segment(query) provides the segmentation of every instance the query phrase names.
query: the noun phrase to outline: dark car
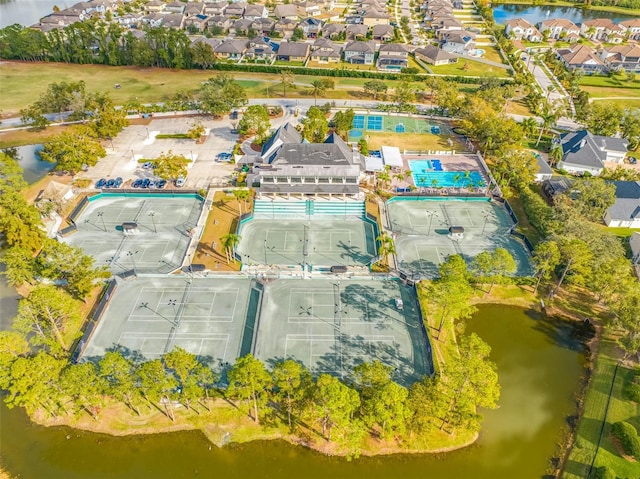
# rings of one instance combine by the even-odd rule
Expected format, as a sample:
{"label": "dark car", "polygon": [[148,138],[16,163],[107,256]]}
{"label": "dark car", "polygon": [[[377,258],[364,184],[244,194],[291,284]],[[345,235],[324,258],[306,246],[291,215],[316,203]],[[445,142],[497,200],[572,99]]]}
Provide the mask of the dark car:
{"label": "dark car", "polygon": [[156,185],[156,181],[152,179],[150,180],[149,181],[148,188],[154,188]]}
{"label": "dark car", "polygon": [[238,118],[238,112],[239,111],[235,110],[230,113],[230,119],[233,120],[239,119]]}
{"label": "dark car", "polygon": [[150,184],[151,180],[149,178],[145,178],[142,183],[141,186],[143,188],[148,188]]}
{"label": "dark car", "polygon": [[138,188],[142,186],[143,182],[143,180],[141,179],[137,179],[132,183],[132,187],[134,188]]}
{"label": "dark car", "polygon": [[117,177],[114,181],[114,188],[120,188],[118,187],[122,186],[123,180],[121,177]]}
{"label": "dark car", "polygon": [[156,187],[159,189],[163,189],[166,185],[167,181],[163,179],[162,179],[157,182]]}
{"label": "dark car", "polygon": [[115,179],[109,179],[106,183],[106,188],[111,188],[115,187]]}
{"label": "dark car", "polygon": [[107,182],[104,178],[97,180],[95,187],[98,188],[104,188]]}
{"label": "dark car", "polygon": [[142,164],[142,168],[145,169],[151,168],[152,167],[152,163],[150,162],[146,162]]}

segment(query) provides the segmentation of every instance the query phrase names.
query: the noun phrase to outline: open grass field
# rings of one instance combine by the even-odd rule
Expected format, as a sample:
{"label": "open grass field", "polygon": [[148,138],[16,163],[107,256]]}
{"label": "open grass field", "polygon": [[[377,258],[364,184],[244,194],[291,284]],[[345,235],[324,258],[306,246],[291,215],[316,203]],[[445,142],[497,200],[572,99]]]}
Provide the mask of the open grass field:
{"label": "open grass field", "polygon": [[[631,462],[621,456],[611,437],[610,432],[611,425],[617,421],[628,420],[635,426],[639,428],[638,416],[640,412],[638,405],[624,398],[622,392],[622,386],[626,377],[631,375],[633,371],[624,367],[619,367],[616,375],[615,371],[618,360],[616,347],[611,339],[605,339],[601,343],[593,378],[585,399],[584,410],[578,426],[576,442],[571,452],[563,475],[563,479],[575,479],[587,477],[591,463],[597,450],[594,467],[607,466],[614,470],[618,478],[637,477],[640,468],[637,463]],[[606,421],[599,448],[597,448],[603,421]],[[611,390],[611,398],[607,412],[607,401]],[[615,382],[611,388],[615,373]]]}
{"label": "open grass field", "polygon": [[505,69],[492,66],[471,60],[465,59],[463,60],[459,60],[458,63],[436,66],[430,66],[430,69],[436,74],[440,74],[464,76],[493,77],[509,77],[507,70]]}
{"label": "open grass field", "polygon": [[457,151],[465,151],[464,146],[456,141],[453,136],[454,143],[453,147],[449,146],[446,136],[442,135],[411,133],[398,134],[389,132],[382,132],[376,133],[367,131],[368,143],[369,150],[376,150],[380,149],[382,145],[399,147],[400,149],[417,150],[423,151],[448,150],[454,149]]}
{"label": "open grass field", "polygon": [[24,130],[6,131],[4,132],[0,130],[0,148],[7,148],[25,145],[26,144],[33,144],[42,143],[48,140],[53,136],[69,128],[69,126],[51,126],[44,130],[38,131]]}
{"label": "open grass field", "polygon": [[610,76],[592,75],[590,76],[583,76],[579,82],[582,87],[595,87],[618,88],[626,90],[624,91],[636,89],[640,91],[640,80],[630,81],[622,79],[618,76]]}

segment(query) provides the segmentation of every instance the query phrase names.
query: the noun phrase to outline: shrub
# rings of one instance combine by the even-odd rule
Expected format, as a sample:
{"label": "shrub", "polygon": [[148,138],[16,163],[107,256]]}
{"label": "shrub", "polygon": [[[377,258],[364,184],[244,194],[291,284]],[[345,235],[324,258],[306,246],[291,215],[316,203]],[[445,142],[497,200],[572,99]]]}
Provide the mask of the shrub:
{"label": "shrub", "polygon": [[530,188],[526,186],[520,190],[520,198],[524,209],[530,223],[545,237],[549,234],[553,217],[553,209],[549,207],[542,197]]}
{"label": "shrub", "polygon": [[602,466],[595,469],[593,474],[591,477],[594,479],[617,479],[617,477],[615,473],[612,469],[607,466]]}
{"label": "shrub", "polygon": [[640,372],[635,372],[630,375],[631,377],[626,380],[623,386],[623,395],[628,399],[635,402],[640,403]]}
{"label": "shrub", "polygon": [[611,434],[620,441],[625,454],[626,454],[640,460],[640,439],[634,426],[626,422],[615,422],[611,429]]}

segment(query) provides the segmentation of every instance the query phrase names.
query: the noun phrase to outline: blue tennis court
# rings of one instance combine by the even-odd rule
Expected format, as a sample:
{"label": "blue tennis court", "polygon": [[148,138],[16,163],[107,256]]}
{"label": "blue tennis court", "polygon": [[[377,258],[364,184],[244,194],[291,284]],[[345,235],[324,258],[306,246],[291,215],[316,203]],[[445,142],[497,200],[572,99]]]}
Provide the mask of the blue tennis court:
{"label": "blue tennis court", "polygon": [[367,119],[367,130],[372,131],[382,131],[383,129],[383,117],[381,116],[368,116]]}
{"label": "blue tennis court", "polygon": [[356,129],[364,129],[365,121],[365,116],[363,115],[355,115],[353,119],[353,128]]}

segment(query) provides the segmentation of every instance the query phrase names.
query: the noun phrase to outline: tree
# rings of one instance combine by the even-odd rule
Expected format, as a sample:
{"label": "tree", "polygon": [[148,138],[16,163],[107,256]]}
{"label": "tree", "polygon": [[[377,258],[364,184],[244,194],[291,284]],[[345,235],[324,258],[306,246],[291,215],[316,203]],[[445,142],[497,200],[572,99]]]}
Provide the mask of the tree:
{"label": "tree", "polygon": [[[215,63],[215,54],[212,47],[204,41],[198,41],[194,42],[191,48],[191,52],[193,59],[194,64],[199,65],[203,69],[207,69]],[[216,34],[212,32],[214,35]],[[221,34],[222,32],[218,33]]]}
{"label": "tree", "polygon": [[230,75],[223,73],[204,82],[199,92],[200,110],[213,116],[218,117],[228,113],[233,109],[241,107],[248,103],[246,92],[238,82],[233,79]]}
{"label": "tree", "polygon": [[640,145],[640,113],[636,110],[627,110],[621,123],[622,136],[629,141],[629,148],[632,150],[636,150]]}
{"label": "tree", "polygon": [[221,239],[223,248],[224,248],[227,261],[227,265],[232,259],[233,261],[235,249],[240,240],[241,239],[239,235],[232,233],[224,234]]}
{"label": "tree", "polygon": [[14,321],[14,329],[24,334],[33,346],[44,346],[54,354],[60,351],[67,352],[72,342],[79,334],[69,338],[68,331],[70,325],[79,326],[81,319],[81,314],[77,303],[65,292],[54,286],[42,284],[35,287],[27,297],[19,301],[18,314]]}
{"label": "tree", "polygon": [[326,86],[322,79],[316,79],[311,82],[311,93],[314,97],[314,104],[317,104],[317,97],[318,95],[323,96],[326,92]]}
{"label": "tree", "polygon": [[355,115],[354,111],[351,108],[345,111],[339,111],[334,115],[333,122],[335,131],[342,139],[346,141],[348,137],[350,131],[353,127],[353,122]]}
{"label": "tree", "polygon": [[394,239],[385,232],[384,232],[375,239],[379,243],[378,250],[378,255],[388,262],[388,256],[396,253]]}
{"label": "tree", "polygon": [[266,138],[266,135],[271,126],[268,111],[266,107],[262,105],[252,105],[247,108],[238,125],[238,131],[240,135],[245,136],[256,135],[256,143],[262,144]]}
{"label": "tree", "polygon": [[396,87],[394,91],[394,95],[393,100],[397,105],[398,111],[407,111],[411,109],[410,107],[415,100],[415,91],[408,81],[402,80]]}
{"label": "tree", "polygon": [[50,123],[50,122],[44,115],[41,108],[38,104],[30,105],[30,106],[20,110],[20,114],[21,122],[25,125],[31,126],[35,130],[42,130],[46,128]]}
{"label": "tree", "polygon": [[369,151],[368,144],[365,138],[360,138],[358,141],[358,145],[360,153],[365,156],[369,154]]}
{"label": "tree", "polygon": [[62,121],[62,112],[70,108],[77,99],[83,99],[85,95],[85,83],[82,81],[69,83],[62,81],[63,82],[49,84],[46,91],[40,97],[37,103],[41,110],[46,113],[50,112],[54,112],[58,114],[58,119]]}
{"label": "tree", "polygon": [[29,415],[33,414],[42,407],[50,416],[57,416],[61,395],[59,385],[61,372],[65,365],[66,361],[54,357],[42,351],[32,358],[20,357],[11,365],[10,382],[5,402],[10,409],[16,406],[23,406]]}
{"label": "tree", "polygon": [[290,86],[293,86],[293,73],[289,70],[283,69],[280,73],[280,77],[281,83],[283,90],[283,97],[287,98],[286,97],[286,88]]}
{"label": "tree", "polygon": [[426,286],[426,293],[434,307],[434,316],[439,316],[438,331],[437,339],[441,339],[442,331],[446,323],[468,318],[477,311],[476,307],[470,304],[470,300],[473,294],[473,290],[466,279],[466,278],[457,275],[453,276],[445,277],[430,283]]}
{"label": "tree", "polygon": [[6,268],[4,274],[8,283],[12,286],[19,286],[25,283],[33,284],[34,280],[34,261],[31,252],[28,250],[19,246],[15,246],[7,250],[3,258]]}
{"label": "tree", "polygon": [[538,123],[535,118],[531,117],[527,117],[522,120],[521,124],[524,134],[526,138],[532,138],[538,129]]}
{"label": "tree", "polygon": [[291,40],[295,42],[303,39],[304,37],[304,32],[302,28],[298,27],[296,27],[293,32],[291,39]]}
{"label": "tree", "polygon": [[204,389],[200,381],[202,377],[204,365],[198,362],[197,356],[179,347],[175,347],[171,352],[167,353],[163,356],[164,363],[168,369],[173,370],[178,379],[180,395],[185,406],[190,407],[195,410],[191,405],[192,401],[197,400],[204,395]]}
{"label": "tree", "polygon": [[312,395],[315,413],[315,417],[319,419],[322,429],[322,435],[330,442],[333,427],[346,428],[351,421],[353,415],[360,405],[360,400],[357,391],[349,387],[336,378],[327,374],[320,374],[317,379]]}
{"label": "tree", "polygon": [[505,275],[514,273],[517,267],[516,263],[511,254],[505,248],[498,248],[492,252],[483,252],[477,255],[473,262],[474,268],[481,276],[491,278],[491,283],[489,292],[490,294],[497,278],[505,277]]}
{"label": "tree", "polygon": [[292,427],[292,416],[295,410],[300,409],[312,383],[311,375],[304,365],[290,359],[278,361],[275,365],[272,374],[273,384],[274,390],[273,395],[276,402],[280,408],[286,410],[287,416],[287,421],[290,428]]}
{"label": "tree", "polygon": [[495,159],[494,173],[498,182],[504,187],[509,187],[513,185],[519,188],[534,182],[535,176],[539,169],[536,159],[531,151],[519,149],[511,149],[500,155]]}
{"label": "tree", "polygon": [[462,281],[467,282],[469,277],[468,267],[463,257],[459,255],[449,255],[444,262],[440,264],[439,271],[440,279],[447,281],[448,280]]}
{"label": "tree", "polygon": [[303,128],[302,133],[303,138],[312,143],[322,143],[326,138],[328,130],[328,122],[325,114],[319,107],[314,106],[308,109],[307,116],[302,121]]}
{"label": "tree", "polygon": [[114,104],[108,94],[102,94],[98,93],[91,96],[86,107],[92,112],[90,126],[93,130],[97,138],[106,139],[117,136],[129,123],[126,117],[126,113],[124,109],[116,109]]}
{"label": "tree", "polygon": [[602,221],[603,216],[606,212],[616,201],[616,187],[614,183],[606,181],[601,178],[595,177],[576,179],[572,184],[570,190],[564,193],[568,200],[572,200],[572,206],[578,213],[588,220],[594,222]]}
{"label": "tree", "polygon": [[24,335],[14,330],[0,331],[0,389],[7,390],[12,379],[11,374],[11,368],[13,363],[20,357],[26,357],[30,352],[30,347],[28,342]]}
{"label": "tree", "polygon": [[536,272],[537,279],[534,293],[536,293],[542,280],[548,281],[550,279],[551,275],[560,262],[560,252],[558,245],[555,241],[549,240],[540,243],[536,245],[532,259],[532,262]]}
{"label": "tree", "polygon": [[259,409],[265,406],[267,399],[267,391],[271,383],[271,376],[264,366],[262,362],[249,354],[238,359],[228,372],[227,375],[229,385],[226,393],[229,398],[245,400],[252,405],[253,411],[253,420],[259,424]]}
{"label": "tree", "polygon": [[363,84],[363,88],[366,93],[373,96],[373,100],[377,100],[379,95],[386,95],[388,87],[384,81],[380,80],[369,80]]}
{"label": "tree", "polygon": [[560,252],[560,265],[562,269],[557,285],[550,294],[550,296],[557,294],[567,275],[570,274],[572,281],[576,284],[584,284],[591,272],[590,263],[592,259],[593,255],[588,245],[582,240],[575,238],[558,238],[557,241]]}
{"label": "tree", "polygon": [[105,393],[111,395],[124,403],[139,415],[141,415],[138,402],[135,395],[136,375],[136,367],[132,361],[126,358],[118,351],[108,351],[100,360],[98,364],[98,375],[104,382],[104,387]]}
{"label": "tree", "polygon": [[174,376],[167,373],[161,360],[157,359],[142,363],[137,369],[138,381],[138,387],[142,394],[151,405],[160,402],[164,405],[166,415],[173,421],[175,421],[170,395],[174,392],[177,386],[177,381]]}
{"label": "tree", "polygon": [[153,165],[155,175],[167,181],[176,179],[181,176],[186,178],[188,166],[191,161],[183,155],[173,154],[170,149],[167,153],[161,153],[158,157],[151,161],[152,167]]}
{"label": "tree", "polygon": [[102,395],[104,391],[104,383],[98,375],[96,368],[92,362],[85,362],[84,363],[70,364],[63,370],[60,379],[60,385],[62,393],[70,397],[73,405],[85,409],[92,416],[94,420],[98,420]]}
{"label": "tree", "polygon": [[97,164],[98,159],[106,156],[106,152],[102,145],[96,140],[94,129],[84,125],[71,126],[70,130],[57,134],[45,143],[40,154],[41,159],[56,164],[54,168],[58,171],[67,171],[73,174],[88,166],[93,166]]}
{"label": "tree", "polygon": [[542,121],[540,132],[538,138],[536,142],[536,147],[540,142],[543,134],[547,130],[554,125],[558,117],[558,113],[552,109],[545,102],[545,106],[539,115]]}
{"label": "tree", "polygon": [[622,107],[613,103],[605,101],[597,101],[589,104],[583,122],[589,131],[596,135],[613,136],[617,134],[623,120],[624,111]]}
{"label": "tree", "polygon": [[246,201],[251,195],[251,191],[247,189],[234,189],[232,192],[238,203],[239,210],[239,214],[242,215],[241,202],[240,204],[241,199],[245,204],[245,211],[246,209]]}

